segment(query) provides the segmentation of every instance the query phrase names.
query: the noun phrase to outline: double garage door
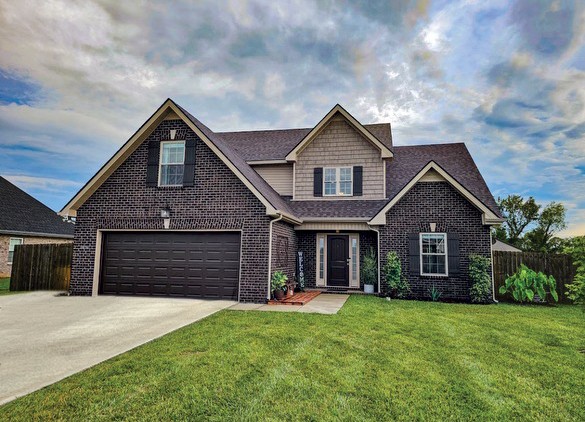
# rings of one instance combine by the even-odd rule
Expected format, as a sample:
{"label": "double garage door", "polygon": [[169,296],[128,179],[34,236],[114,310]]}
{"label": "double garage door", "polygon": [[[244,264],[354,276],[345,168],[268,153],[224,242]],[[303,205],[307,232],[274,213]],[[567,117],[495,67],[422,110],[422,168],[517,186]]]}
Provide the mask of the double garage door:
{"label": "double garage door", "polygon": [[180,297],[237,300],[238,296],[240,256],[240,234],[236,232],[108,232],[103,234],[103,244],[100,289],[100,294]]}

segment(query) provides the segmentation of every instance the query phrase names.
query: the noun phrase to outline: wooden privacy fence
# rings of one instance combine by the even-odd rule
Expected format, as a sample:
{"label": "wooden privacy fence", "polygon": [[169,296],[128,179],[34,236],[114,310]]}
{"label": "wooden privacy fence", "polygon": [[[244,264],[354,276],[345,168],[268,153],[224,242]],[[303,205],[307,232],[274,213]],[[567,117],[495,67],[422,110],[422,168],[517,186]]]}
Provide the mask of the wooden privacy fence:
{"label": "wooden privacy fence", "polygon": [[565,285],[571,283],[575,277],[576,271],[573,265],[571,257],[565,254],[551,254],[532,252],[493,251],[493,260],[494,280],[497,299],[503,301],[514,301],[510,294],[501,295],[499,292],[499,287],[505,284],[505,279],[510,275],[514,274],[520,266],[522,264],[537,272],[541,271],[548,276],[552,275],[555,279],[557,283],[557,290],[559,297],[559,303],[573,303],[566,295],[567,290]]}
{"label": "wooden privacy fence", "polygon": [[15,247],[10,282],[10,291],[16,291],[47,290],[69,290],[70,277],[73,246],[71,242],[62,244],[42,244],[18,245]]}

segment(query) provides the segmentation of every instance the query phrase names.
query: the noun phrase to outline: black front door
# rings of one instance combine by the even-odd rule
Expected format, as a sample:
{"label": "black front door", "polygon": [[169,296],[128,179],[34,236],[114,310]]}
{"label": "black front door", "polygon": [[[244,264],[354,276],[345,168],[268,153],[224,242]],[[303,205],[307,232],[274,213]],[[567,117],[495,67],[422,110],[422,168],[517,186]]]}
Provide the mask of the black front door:
{"label": "black front door", "polygon": [[349,255],[349,236],[345,235],[329,235],[327,238],[327,286],[340,286],[349,287],[349,267],[348,263]]}

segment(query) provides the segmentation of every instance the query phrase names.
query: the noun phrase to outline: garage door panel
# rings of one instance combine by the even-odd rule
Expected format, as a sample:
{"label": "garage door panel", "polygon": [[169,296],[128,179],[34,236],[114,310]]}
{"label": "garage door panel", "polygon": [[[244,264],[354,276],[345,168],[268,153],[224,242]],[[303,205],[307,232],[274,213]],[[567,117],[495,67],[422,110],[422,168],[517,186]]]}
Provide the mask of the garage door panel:
{"label": "garage door panel", "polygon": [[107,294],[188,297],[237,300],[238,292],[240,245],[240,234],[232,232],[113,232],[104,234],[100,293]]}

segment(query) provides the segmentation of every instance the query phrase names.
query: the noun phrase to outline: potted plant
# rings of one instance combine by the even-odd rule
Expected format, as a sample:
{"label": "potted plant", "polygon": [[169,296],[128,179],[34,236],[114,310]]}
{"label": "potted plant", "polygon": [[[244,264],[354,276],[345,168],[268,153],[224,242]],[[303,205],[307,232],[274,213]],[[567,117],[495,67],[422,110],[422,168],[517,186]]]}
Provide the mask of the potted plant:
{"label": "potted plant", "polygon": [[285,296],[284,288],[288,279],[288,278],[283,272],[279,271],[275,271],[272,276],[271,281],[271,287],[274,296],[276,300],[282,300]]}
{"label": "potted plant", "polygon": [[361,278],[363,282],[364,286],[364,293],[374,293],[374,285],[377,280],[377,259],[375,254],[373,248],[370,248],[363,258],[363,263],[361,267]]}

